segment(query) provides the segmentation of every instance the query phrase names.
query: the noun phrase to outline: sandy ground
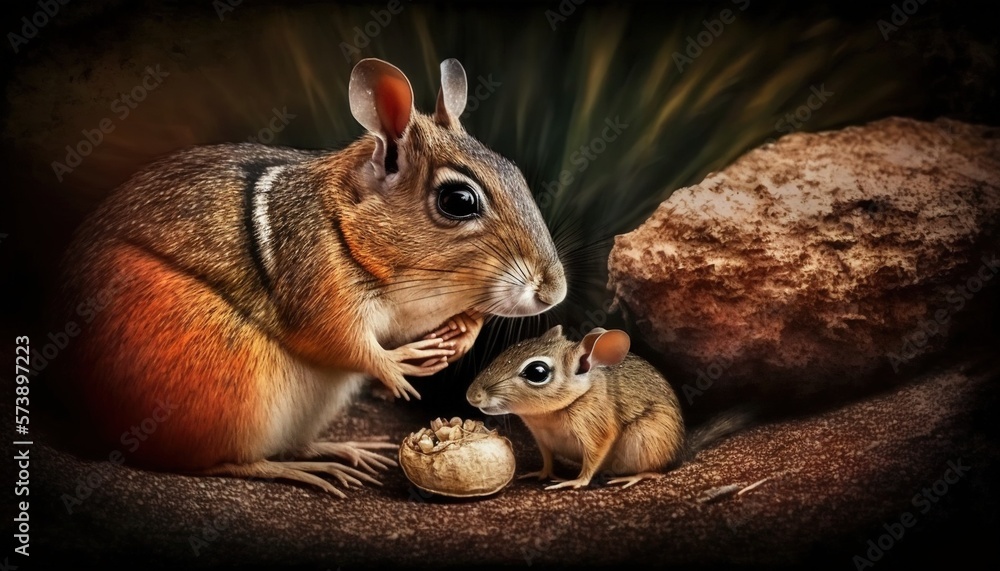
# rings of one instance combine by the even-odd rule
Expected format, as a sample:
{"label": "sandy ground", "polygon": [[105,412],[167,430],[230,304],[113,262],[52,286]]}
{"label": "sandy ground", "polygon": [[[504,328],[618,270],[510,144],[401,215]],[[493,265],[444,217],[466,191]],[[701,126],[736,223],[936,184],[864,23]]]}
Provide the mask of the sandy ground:
{"label": "sandy ground", "polygon": [[[62,556],[83,564],[125,563],[183,567],[283,565],[322,569],[383,565],[426,567],[496,564],[520,566],[737,564],[759,565],[802,563],[842,569],[858,568],[854,557],[875,557],[877,568],[892,568],[930,559],[957,562],[976,556],[996,561],[996,552],[978,538],[996,537],[997,424],[992,417],[996,407],[998,374],[992,350],[986,349],[947,366],[940,366],[900,388],[838,408],[758,425],[721,443],[665,477],[626,489],[597,485],[581,491],[544,491],[540,482],[516,481],[496,496],[474,501],[443,500],[418,494],[397,467],[382,475],[383,486],[349,490],[347,501],[292,483],[200,478],[149,472],[80,457],[50,445],[52,438],[38,433],[32,455],[33,564]],[[424,413],[404,403],[389,403],[367,395],[329,429],[332,440],[383,434],[398,440],[427,421]],[[520,421],[512,419],[499,428],[513,440],[520,473],[540,465],[532,440]]]}

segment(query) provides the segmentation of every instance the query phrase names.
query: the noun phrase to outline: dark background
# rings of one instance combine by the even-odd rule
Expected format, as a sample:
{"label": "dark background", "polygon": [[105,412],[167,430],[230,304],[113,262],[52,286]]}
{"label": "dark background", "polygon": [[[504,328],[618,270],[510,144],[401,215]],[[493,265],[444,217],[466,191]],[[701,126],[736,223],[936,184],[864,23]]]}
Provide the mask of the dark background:
{"label": "dark background", "polygon": [[[501,84],[462,119],[469,132],[520,165],[536,194],[571,166],[570,154],[599,133],[605,119],[619,116],[630,125],[622,137],[541,207],[560,245],[570,274],[570,300],[549,314],[526,320],[499,320],[489,323],[472,355],[436,378],[416,381],[429,414],[470,414],[463,392],[476,371],[511,340],[528,336],[558,322],[577,329],[608,299],[606,260],[614,235],[633,230],[672,190],[698,181],[760,143],[778,136],[777,121],[805,103],[815,85],[835,93],[797,130],[818,131],[898,115],[930,120],[941,116],[990,125],[1000,125],[997,86],[998,33],[991,3],[928,1],[885,39],[876,22],[891,19],[896,1],[860,5],[751,1],[744,12],[731,2],[615,5],[587,0],[552,28],[544,12],[559,10],[559,2],[449,3],[401,2],[403,9],[348,61],[341,49],[386,3],[242,2],[220,16],[212,2],[73,2],[66,4],[16,53],[4,46],[2,133],[5,205],[0,214],[0,264],[5,269],[3,332],[44,338],[47,301],[58,282],[58,263],[75,227],[102,199],[141,165],[162,154],[191,145],[244,140],[266,126],[276,108],[296,115],[271,143],[304,148],[338,148],[361,134],[348,109],[345,93],[351,67],[359,57],[381,57],[400,67],[413,82],[418,110],[432,110],[439,60],[455,56],[464,63],[473,90],[482,76]],[[50,163],[65,160],[66,148],[108,116],[117,128],[60,183]],[[111,101],[140,83],[146,66],[159,64],[170,76],[121,121],[108,109]],[[726,8],[737,17],[681,74],[671,58]],[[20,33],[23,18],[41,10],[35,2],[5,3],[1,30]],[[604,322],[631,330],[638,353],[649,354],[627,320],[615,313]]]}

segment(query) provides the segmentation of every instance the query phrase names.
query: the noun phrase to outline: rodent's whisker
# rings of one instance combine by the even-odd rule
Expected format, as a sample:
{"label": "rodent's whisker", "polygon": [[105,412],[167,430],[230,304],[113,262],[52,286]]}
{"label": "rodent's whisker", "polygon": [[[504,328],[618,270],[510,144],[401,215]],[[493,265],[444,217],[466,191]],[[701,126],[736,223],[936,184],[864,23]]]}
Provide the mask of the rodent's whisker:
{"label": "rodent's whisker", "polygon": [[[496,245],[487,242],[476,246],[479,247],[484,247],[490,249],[489,255],[490,253],[498,259],[503,260],[514,260],[514,255],[505,256],[503,252],[498,249]],[[515,262],[514,268],[504,267],[504,272],[513,269],[520,273],[524,283],[528,283],[529,278],[528,277]],[[516,279],[518,276],[512,276]]]}
{"label": "rodent's whisker", "polygon": [[493,259],[489,252],[485,250],[478,244],[474,246],[481,251],[487,258],[483,260],[478,260],[478,262],[488,267],[496,270],[500,272],[507,272],[508,268],[507,266]]}
{"label": "rodent's whisker", "polygon": [[426,287],[426,284],[420,283],[416,284],[413,284],[406,287],[395,288],[390,290],[385,290],[384,293],[400,294],[406,292],[413,292],[418,293],[424,289],[436,291],[443,293],[455,293],[452,291],[444,291],[444,288],[454,288],[459,287],[464,284],[453,284],[450,286],[442,286]]}
{"label": "rodent's whisker", "polygon": [[500,245],[508,255],[506,256],[499,256],[503,259],[512,260],[514,267],[523,279],[523,283],[528,284],[531,280],[530,275],[531,273],[529,269],[524,266],[524,263],[519,253],[515,252],[511,249],[511,245],[509,241],[500,241]]}
{"label": "rodent's whisker", "polygon": [[[382,289],[387,292],[396,293],[410,289],[418,288],[426,284],[433,284],[435,289],[448,286],[441,286],[441,280],[433,278],[423,277],[407,279],[390,284],[385,285]],[[467,275],[470,275],[478,280],[474,285],[478,287],[487,287],[493,285],[499,282],[516,287],[520,287],[524,284],[505,278],[508,276],[500,275],[495,275],[491,273],[467,272],[463,272]],[[468,285],[466,284],[451,284],[454,285]],[[462,272],[451,272],[454,273],[464,273]],[[396,287],[402,285],[406,287]]]}
{"label": "rodent's whisker", "polygon": [[[414,275],[414,276],[401,279],[397,277],[393,283],[381,285],[384,290],[399,285],[406,285],[416,283],[432,283],[436,284],[441,283],[440,278],[433,276],[426,276]],[[492,273],[484,271],[478,271],[467,269],[456,268],[455,270],[441,272],[449,275],[454,274],[461,274],[470,276],[481,279],[484,283],[490,281],[494,276]],[[415,271],[425,271],[420,268],[412,268]],[[406,275],[401,273],[400,275]]]}
{"label": "rodent's whisker", "polygon": [[[485,385],[482,389],[486,390],[490,389],[508,380],[509,379],[503,377],[488,385]],[[507,404],[507,399],[501,398],[503,397],[498,397],[502,404]]]}
{"label": "rodent's whisker", "polygon": [[[475,291],[481,290],[481,287],[477,285],[461,284],[450,284],[452,285],[436,286],[433,290],[433,295],[431,295],[401,300],[401,302],[408,303],[430,299],[439,295],[448,295],[456,293]],[[415,289],[419,292],[418,288],[414,287],[408,289]]]}
{"label": "rodent's whisker", "polygon": [[493,311],[501,306],[506,300],[504,299],[497,299],[485,309],[484,308],[483,313],[493,313]]}
{"label": "rodent's whisker", "polygon": [[[460,274],[471,275],[475,277],[483,277],[489,279],[497,277],[495,273],[490,270],[494,269],[503,272],[507,269],[499,265],[491,264],[485,261],[478,261],[489,267],[485,268],[477,268],[471,264],[464,268],[460,267],[448,270],[436,268],[426,268],[413,266],[403,267],[404,271],[407,270],[431,272],[435,272],[447,274],[452,274],[456,273]],[[523,283],[515,283],[511,282],[511,285],[523,285]],[[429,280],[434,278],[425,278]]]}
{"label": "rodent's whisker", "polygon": [[579,224],[575,222],[572,213],[565,212],[555,217],[554,227],[551,232],[553,238],[553,242],[558,246],[560,240],[565,240],[567,235],[579,234],[583,235],[583,229]]}
{"label": "rodent's whisker", "polygon": [[[606,255],[606,251],[610,245],[611,241],[608,237],[588,243],[576,242],[568,245],[564,249],[565,253],[561,258],[565,260],[583,261],[603,259]],[[572,248],[568,248],[572,244]]]}
{"label": "rodent's whisker", "polygon": [[[520,243],[505,242],[505,246],[506,250],[511,253],[511,254],[515,260],[515,264],[519,266],[522,270],[522,273],[525,277],[526,283],[530,282],[532,273],[525,260],[525,253],[519,250]],[[515,252],[514,245],[518,246],[518,248]]]}
{"label": "rodent's whisker", "polygon": [[[399,303],[404,304],[415,303],[448,295],[480,290],[480,286],[464,286],[464,288],[445,291],[437,291],[429,295],[417,298],[403,300]],[[436,288],[439,290],[443,288]]]}
{"label": "rodent's whisker", "polygon": [[521,287],[525,284],[519,281],[514,277],[509,275],[506,268],[499,266],[492,266],[485,268],[477,268],[473,270],[472,268],[464,273],[475,276],[481,276],[486,278],[486,281],[500,281],[516,287]]}
{"label": "rodent's whisker", "polygon": [[[498,259],[504,259],[501,253],[488,244],[474,243],[473,246],[481,252],[482,252],[485,257],[481,262],[486,264],[499,270],[507,270],[506,266],[498,261]],[[485,249],[488,247],[490,248],[489,250]]]}
{"label": "rodent's whisker", "polygon": [[468,268],[457,267],[453,269],[448,269],[417,266],[401,266],[402,271],[415,271],[433,273],[442,273],[449,274],[457,272],[461,273],[463,271],[467,272]]}
{"label": "rodent's whisker", "polygon": [[[522,287],[529,283],[529,279],[525,271],[516,264],[513,268],[508,266],[503,266],[499,264],[490,264],[503,275],[497,276],[497,280],[504,282],[517,287]],[[487,245],[493,250],[493,254],[502,258],[502,254],[491,246]],[[490,253],[485,251],[479,244],[475,246],[482,251],[489,257]],[[515,271],[523,277],[523,280],[516,275],[511,274],[512,270]],[[506,281],[503,277],[510,277]]]}

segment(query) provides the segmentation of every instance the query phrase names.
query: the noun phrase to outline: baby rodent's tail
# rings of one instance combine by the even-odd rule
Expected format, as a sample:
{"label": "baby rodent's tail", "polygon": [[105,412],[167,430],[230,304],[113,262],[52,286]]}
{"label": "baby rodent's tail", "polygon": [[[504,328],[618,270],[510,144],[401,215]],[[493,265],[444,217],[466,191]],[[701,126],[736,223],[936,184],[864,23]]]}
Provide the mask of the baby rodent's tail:
{"label": "baby rodent's tail", "polygon": [[685,447],[683,455],[683,463],[692,460],[699,452],[720,440],[751,425],[757,416],[754,408],[748,405],[742,405],[721,413],[689,432],[685,442]]}

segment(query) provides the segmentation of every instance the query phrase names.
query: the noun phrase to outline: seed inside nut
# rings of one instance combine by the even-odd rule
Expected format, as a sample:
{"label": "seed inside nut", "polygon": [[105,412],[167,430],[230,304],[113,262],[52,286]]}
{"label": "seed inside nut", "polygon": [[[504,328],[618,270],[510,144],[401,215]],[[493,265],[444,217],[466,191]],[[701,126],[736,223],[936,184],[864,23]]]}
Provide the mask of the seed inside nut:
{"label": "seed inside nut", "polygon": [[435,431],[435,434],[438,440],[442,442],[450,440],[451,432],[451,428],[448,426],[443,426]]}
{"label": "seed inside nut", "polygon": [[421,451],[426,454],[431,452],[434,448],[434,444],[429,437],[423,437],[418,441],[418,445]]}

